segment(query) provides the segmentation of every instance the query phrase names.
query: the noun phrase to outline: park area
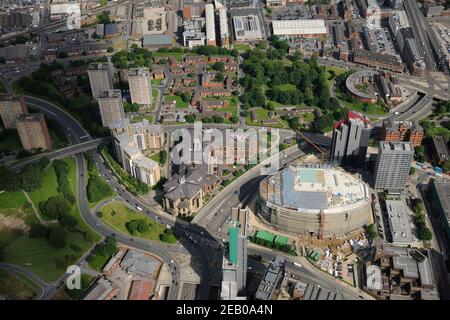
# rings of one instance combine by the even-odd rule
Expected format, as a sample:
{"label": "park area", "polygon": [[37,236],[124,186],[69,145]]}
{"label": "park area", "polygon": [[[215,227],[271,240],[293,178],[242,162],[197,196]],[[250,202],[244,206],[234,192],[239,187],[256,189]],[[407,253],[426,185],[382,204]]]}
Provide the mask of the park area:
{"label": "park area", "polygon": [[[89,228],[81,217],[76,200],[66,213],[73,223],[71,227],[52,219],[46,219],[41,209],[40,203],[45,203],[51,197],[63,197],[58,191],[58,183],[54,165],[49,163],[44,170],[41,185],[35,190],[27,193],[31,202],[27,200],[25,193],[21,190],[0,193],[0,218],[9,220],[5,223],[0,221],[0,247],[2,254],[2,261],[22,266],[30,270],[45,281],[49,282],[57,280],[65,271],[68,264],[72,264],[96,242],[101,238]],[[76,168],[75,159],[67,158],[61,161],[66,163],[68,169],[67,180],[69,189],[76,198]],[[49,240],[50,234],[63,233],[60,239],[60,243],[56,246]],[[30,230],[35,230],[32,236]]]}
{"label": "park area", "polygon": [[[151,240],[160,240],[163,235],[164,235],[166,228],[162,225],[142,214],[131,209],[120,203],[110,203],[102,208],[100,216],[103,221],[110,226],[118,231],[144,239]],[[148,226],[141,229],[139,225],[142,221]],[[133,220],[137,224],[135,229],[133,226]]]}

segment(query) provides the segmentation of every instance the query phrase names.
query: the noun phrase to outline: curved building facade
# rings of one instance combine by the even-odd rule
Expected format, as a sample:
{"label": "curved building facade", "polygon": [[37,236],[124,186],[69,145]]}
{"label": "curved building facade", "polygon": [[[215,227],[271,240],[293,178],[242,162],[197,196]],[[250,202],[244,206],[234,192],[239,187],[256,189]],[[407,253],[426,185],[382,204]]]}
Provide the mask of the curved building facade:
{"label": "curved building facade", "polygon": [[295,235],[308,235],[328,237],[344,235],[360,228],[370,223],[371,215],[370,192],[368,185],[354,176],[339,168],[327,167],[295,167],[291,166],[286,169],[264,179],[259,185],[259,207],[261,216],[272,224],[273,228]]}

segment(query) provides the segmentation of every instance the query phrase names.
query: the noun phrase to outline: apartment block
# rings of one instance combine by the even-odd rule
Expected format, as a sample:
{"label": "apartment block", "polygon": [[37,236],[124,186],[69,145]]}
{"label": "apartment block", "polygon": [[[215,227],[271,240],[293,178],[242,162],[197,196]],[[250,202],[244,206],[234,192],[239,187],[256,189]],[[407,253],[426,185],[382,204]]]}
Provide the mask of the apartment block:
{"label": "apartment block", "polygon": [[393,192],[397,192],[406,188],[406,183],[414,153],[413,143],[407,142],[393,142],[381,141],[379,145],[378,155],[375,169],[374,188],[380,190],[387,190]]}
{"label": "apartment block", "polygon": [[43,113],[29,113],[27,114],[22,114],[17,117],[16,126],[23,148],[28,151],[39,149],[45,150],[49,150],[52,148],[52,144],[46,122]]}
{"label": "apartment block", "polygon": [[92,94],[94,99],[98,99],[99,96],[102,92],[112,90],[113,88],[113,81],[111,71],[108,64],[102,63],[90,63],[88,69],[88,73]]}
{"label": "apartment block", "polygon": [[128,70],[128,79],[131,97],[132,103],[136,103],[142,106],[147,108],[151,107],[152,101],[152,93],[150,81],[151,79],[151,74],[148,68],[133,68]]}
{"label": "apartment block", "polygon": [[368,122],[368,118],[356,112],[350,111],[345,119],[335,123],[333,132],[330,156],[331,161],[340,165],[343,164],[360,167],[364,166],[367,152],[368,143],[370,136],[371,128]]}
{"label": "apartment block", "polygon": [[391,119],[384,120],[381,135],[381,141],[398,141],[411,142],[414,147],[420,146],[422,142],[424,134],[423,129],[417,122],[405,121],[395,121]]}
{"label": "apartment block", "polygon": [[164,144],[164,131],[161,125],[150,125],[148,120],[144,119],[142,122],[136,123],[131,123],[129,118],[118,121],[114,122],[109,126],[111,130],[112,135],[115,136],[121,133],[126,132],[135,142],[139,150],[143,151],[150,150],[158,150],[162,148]]}
{"label": "apartment block", "polygon": [[101,92],[98,98],[98,101],[103,127],[109,127],[113,123],[120,120],[125,119],[125,115],[124,111],[122,98],[120,90],[116,89],[112,90]]}
{"label": "apartment block", "polygon": [[117,157],[124,170],[134,177],[136,177],[140,182],[145,183],[151,186],[155,185],[160,180],[161,176],[160,169],[158,163],[142,154],[140,150],[132,138],[125,132],[123,132],[114,137],[114,145]]}
{"label": "apartment block", "polygon": [[5,96],[0,96],[0,115],[5,129],[15,128],[15,121],[17,117],[21,114],[28,113],[28,109],[26,105],[25,100],[23,96],[20,97],[8,95],[3,95]]}

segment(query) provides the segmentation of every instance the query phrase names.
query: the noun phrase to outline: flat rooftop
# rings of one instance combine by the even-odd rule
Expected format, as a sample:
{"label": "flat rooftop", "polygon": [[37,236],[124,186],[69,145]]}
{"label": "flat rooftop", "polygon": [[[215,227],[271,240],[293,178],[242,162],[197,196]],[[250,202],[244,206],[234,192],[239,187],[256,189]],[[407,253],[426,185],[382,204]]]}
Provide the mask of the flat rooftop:
{"label": "flat rooftop", "polygon": [[274,35],[306,35],[327,34],[327,30],[323,19],[301,19],[297,20],[276,20],[272,21]]}
{"label": "flat rooftop", "polygon": [[295,209],[328,210],[328,212],[355,204],[362,200],[366,202],[369,198],[369,190],[367,185],[356,177],[340,169],[332,167],[322,168],[296,167],[291,166],[285,170],[269,177],[269,189],[272,189],[269,195],[268,199],[277,205]]}
{"label": "flat rooftop", "polygon": [[404,201],[400,200],[386,200],[386,207],[387,209],[390,228],[391,230],[393,243],[409,244],[413,242],[413,238],[411,230],[411,223],[408,214],[409,209]]}

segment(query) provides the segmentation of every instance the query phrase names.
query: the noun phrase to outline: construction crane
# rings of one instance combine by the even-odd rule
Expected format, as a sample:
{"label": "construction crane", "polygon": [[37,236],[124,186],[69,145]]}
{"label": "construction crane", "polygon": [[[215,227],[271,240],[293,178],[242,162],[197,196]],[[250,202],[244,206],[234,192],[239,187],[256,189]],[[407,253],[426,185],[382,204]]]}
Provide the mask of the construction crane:
{"label": "construction crane", "polygon": [[316,149],[318,150],[321,156],[320,158],[321,162],[321,164],[324,164],[324,158],[326,155],[326,151],[325,151],[308,138],[300,131],[296,129],[295,128],[295,132],[298,134],[305,140],[310,144]]}

